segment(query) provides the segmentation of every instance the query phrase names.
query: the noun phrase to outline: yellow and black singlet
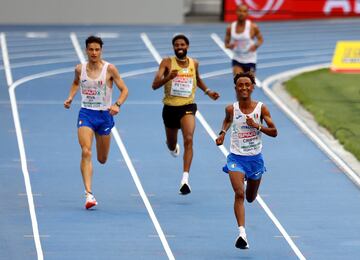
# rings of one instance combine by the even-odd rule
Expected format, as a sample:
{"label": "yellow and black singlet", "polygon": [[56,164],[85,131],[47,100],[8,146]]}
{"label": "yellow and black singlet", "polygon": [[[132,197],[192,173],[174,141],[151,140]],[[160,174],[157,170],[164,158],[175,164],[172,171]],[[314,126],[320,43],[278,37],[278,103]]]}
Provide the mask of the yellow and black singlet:
{"label": "yellow and black singlet", "polygon": [[185,68],[180,67],[177,62],[174,55],[171,59],[171,70],[178,70],[178,75],[174,79],[167,82],[164,87],[164,93],[163,104],[170,106],[181,106],[194,103],[195,92],[197,87],[196,77],[196,73],[195,64],[193,59],[188,57],[188,66]]}

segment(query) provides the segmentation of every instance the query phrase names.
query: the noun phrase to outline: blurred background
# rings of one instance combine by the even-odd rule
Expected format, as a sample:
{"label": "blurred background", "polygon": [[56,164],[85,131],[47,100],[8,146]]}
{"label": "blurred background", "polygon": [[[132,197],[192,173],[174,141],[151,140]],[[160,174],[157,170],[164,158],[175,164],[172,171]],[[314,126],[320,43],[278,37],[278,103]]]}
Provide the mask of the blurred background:
{"label": "blurred background", "polygon": [[236,19],[235,10],[237,4],[244,3],[249,6],[252,20],[290,20],[341,17],[355,17],[360,15],[360,0],[354,0],[179,0],[131,0],[104,0],[100,2],[95,0],[30,0],[26,1],[20,0],[0,0],[0,24],[4,25],[19,24],[53,24],[57,25],[68,24],[178,24],[193,22],[228,22]]}

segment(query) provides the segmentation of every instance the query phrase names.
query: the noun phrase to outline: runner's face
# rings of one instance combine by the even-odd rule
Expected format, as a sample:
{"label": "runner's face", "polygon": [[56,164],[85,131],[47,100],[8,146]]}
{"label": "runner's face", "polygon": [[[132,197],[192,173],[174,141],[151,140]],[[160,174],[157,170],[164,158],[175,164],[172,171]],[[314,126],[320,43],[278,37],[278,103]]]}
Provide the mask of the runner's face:
{"label": "runner's face", "polygon": [[238,21],[243,21],[247,18],[248,14],[248,10],[247,6],[243,5],[241,5],[237,7],[236,12],[236,16],[237,14]]}
{"label": "runner's face", "polygon": [[96,62],[100,60],[101,60],[102,49],[100,45],[101,44],[95,43],[91,43],[87,45],[86,52],[88,56],[88,60],[91,62]]}
{"label": "runner's face", "polygon": [[237,80],[235,88],[238,99],[246,99],[250,97],[253,90],[254,86],[251,81],[250,78],[246,77],[242,77]]}
{"label": "runner's face", "polygon": [[175,41],[173,46],[174,52],[177,58],[182,59],[186,58],[188,46],[185,41],[186,40],[180,39],[179,39]]}

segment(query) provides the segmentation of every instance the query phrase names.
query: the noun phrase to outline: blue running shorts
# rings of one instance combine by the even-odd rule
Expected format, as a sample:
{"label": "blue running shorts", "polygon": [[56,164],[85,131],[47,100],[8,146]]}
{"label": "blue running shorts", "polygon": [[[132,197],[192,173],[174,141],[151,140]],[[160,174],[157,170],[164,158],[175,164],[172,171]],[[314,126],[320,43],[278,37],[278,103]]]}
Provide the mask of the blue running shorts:
{"label": "blue running shorts", "polygon": [[100,135],[109,135],[114,125],[114,123],[113,116],[106,110],[93,110],[84,108],[80,108],[77,124],[78,129],[79,128],[85,126],[90,127],[96,133]]}
{"label": "blue running shorts", "polygon": [[238,155],[231,153],[227,156],[227,164],[223,167],[223,171],[227,173],[230,171],[239,172],[244,173],[246,178],[249,179],[253,180],[257,180],[261,178],[263,173],[265,173],[266,169],[264,165],[264,162],[263,157],[261,153],[257,155],[251,156],[246,156]]}

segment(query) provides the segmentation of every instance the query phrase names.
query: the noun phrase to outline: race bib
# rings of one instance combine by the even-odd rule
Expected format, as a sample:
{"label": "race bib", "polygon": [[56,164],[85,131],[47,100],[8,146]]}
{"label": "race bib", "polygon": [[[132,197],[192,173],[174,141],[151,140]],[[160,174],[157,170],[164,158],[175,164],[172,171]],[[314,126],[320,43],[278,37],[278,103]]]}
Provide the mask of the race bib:
{"label": "race bib", "polygon": [[82,102],[84,107],[93,108],[97,108],[103,106],[104,104],[106,93],[106,86],[101,84],[103,83],[101,82],[94,82],[94,84],[83,85],[81,86]]}
{"label": "race bib", "polygon": [[[176,77],[172,80],[171,92],[169,93],[173,96],[185,97],[189,97],[192,93],[193,83],[193,77],[185,77],[180,75]],[[187,69],[184,69],[180,72],[184,73],[187,73]]]}

